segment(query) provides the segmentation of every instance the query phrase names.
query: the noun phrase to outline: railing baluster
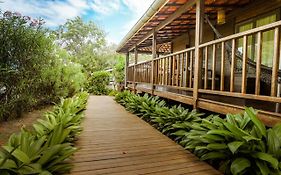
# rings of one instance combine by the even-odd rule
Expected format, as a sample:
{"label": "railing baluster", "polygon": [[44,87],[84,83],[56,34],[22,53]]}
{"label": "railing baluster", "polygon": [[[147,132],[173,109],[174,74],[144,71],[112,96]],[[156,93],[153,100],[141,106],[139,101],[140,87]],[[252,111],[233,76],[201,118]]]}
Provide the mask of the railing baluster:
{"label": "railing baluster", "polygon": [[215,90],[215,83],[216,69],[216,44],[213,44],[212,53],[212,90]]}
{"label": "railing baluster", "polygon": [[151,76],[151,62],[149,62],[148,67],[148,83],[151,83],[150,80],[149,76],[150,78]]}
{"label": "railing baluster", "polygon": [[276,27],[274,30],[274,52],[273,57],[272,74],[271,91],[271,96],[272,96],[276,97],[277,95],[278,76],[279,63],[280,53],[279,55],[280,49],[280,36],[279,27]]}
{"label": "railing baluster", "polygon": [[207,89],[208,87],[208,46],[206,46],[205,49],[205,65],[204,70],[205,68],[204,72],[205,76],[204,74],[204,89]]}
{"label": "railing baluster", "polygon": [[145,66],[145,76],[146,74],[145,79],[146,84],[148,81],[147,82],[148,69],[148,63],[146,63]]}
{"label": "railing baluster", "polygon": [[183,87],[184,75],[183,77],[184,73],[184,53],[180,54],[182,55],[181,62],[181,85],[179,86]]}
{"label": "railing baluster", "polygon": [[144,64],[141,64],[141,69],[140,74],[142,82],[144,82],[144,78],[143,74],[144,70]]}
{"label": "railing baluster", "polygon": [[185,79],[186,83],[186,87],[190,87],[189,86],[188,82],[189,83],[188,79],[189,81],[189,72],[188,68],[189,64],[189,52],[185,52],[186,57],[185,55],[186,60],[185,65],[185,69],[186,73],[185,71],[186,75]]}
{"label": "railing baluster", "polygon": [[230,92],[233,92],[234,90],[234,82],[235,84],[234,80],[235,82],[234,72],[236,60],[236,46],[235,39],[232,39],[232,43],[231,58],[231,64],[230,79]]}
{"label": "railing baluster", "polygon": [[242,71],[242,82],[241,93],[244,94],[246,93],[247,83],[247,58],[248,60],[247,56],[248,58],[247,49],[248,51],[247,46],[248,37],[246,36],[244,36],[243,39],[243,56]]}
{"label": "railing baluster", "polygon": [[172,81],[173,77],[172,72],[173,72],[172,67],[173,59],[172,58],[174,57],[170,56],[169,59],[169,85],[172,85]]}
{"label": "railing baluster", "polygon": [[165,58],[162,58],[162,85],[164,85],[165,75]]}
{"label": "railing baluster", "polygon": [[162,58],[162,85],[165,85],[165,64],[166,60],[165,62],[166,58]]}
{"label": "railing baluster", "polygon": [[142,68],[143,80],[144,84],[145,82],[145,70],[146,72],[145,67],[145,62],[142,66],[143,70]]}
{"label": "railing baluster", "polygon": [[158,85],[159,77],[158,79],[159,75],[159,61],[158,60],[154,61],[156,62],[156,80],[155,84]]}
{"label": "railing baluster", "polygon": [[192,88],[192,86],[193,82],[192,84],[193,80],[192,82],[193,74],[193,52],[191,49],[190,54],[190,66],[189,64],[190,68],[190,72],[189,77],[190,75],[189,80],[189,87]]}
{"label": "railing baluster", "polygon": [[161,65],[161,59],[159,59],[158,62],[158,72],[159,70],[158,75],[158,84],[161,85],[161,68],[162,70]]}
{"label": "railing baluster", "polygon": [[259,32],[257,34],[257,52],[256,67],[256,78],[255,89],[255,93],[256,95],[260,95],[260,84],[261,68],[261,64],[262,48],[262,34],[263,33]]}
{"label": "railing baluster", "polygon": [[164,85],[164,60],[162,57],[161,62],[161,85]]}
{"label": "railing baluster", "polygon": [[174,86],[175,82],[175,64],[176,64],[175,60],[175,56],[173,56],[172,59],[173,59],[172,70],[172,86]]}
{"label": "railing baluster", "polygon": [[158,62],[158,83],[160,86],[161,82],[161,59],[159,59]]}
{"label": "railing baluster", "polygon": [[150,79],[151,75],[150,77],[151,67],[151,63],[150,61],[147,65],[147,83],[150,83]]}
{"label": "railing baluster", "polygon": [[143,64],[139,65],[139,69],[138,74],[139,72],[139,79],[141,83],[143,79],[142,72],[142,65]]}
{"label": "railing baluster", "polygon": [[179,69],[178,67],[179,71],[179,85],[181,88],[182,84],[182,54],[179,54]]}
{"label": "railing baluster", "polygon": [[177,75],[176,82],[176,86],[179,86],[179,81],[180,67],[180,55],[176,55],[177,61]]}
{"label": "railing baluster", "polygon": [[168,57],[165,57],[165,85],[169,85],[167,84],[168,76],[168,67],[169,61]]}
{"label": "railing baluster", "polygon": [[224,91],[224,82],[225,66],[225,42],[222,42],[221,45],[221,76],[220,87],[220,91]]}

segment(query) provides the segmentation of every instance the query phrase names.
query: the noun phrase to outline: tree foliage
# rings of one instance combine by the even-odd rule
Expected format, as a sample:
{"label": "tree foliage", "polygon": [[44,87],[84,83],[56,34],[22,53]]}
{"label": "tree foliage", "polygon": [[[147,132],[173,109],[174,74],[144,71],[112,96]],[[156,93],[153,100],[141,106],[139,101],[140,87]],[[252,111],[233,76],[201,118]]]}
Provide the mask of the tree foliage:
{"label": "tree foliage", "polygon": [[74,55],[80,55],[89,50],[95,51],[105,45],[105,34],[95,23],[91,21],[87,22],[84,22],[81,17],[76,17],[76,18],[68,20],[65,24],[60,26],[56,33],[57,35],[59,45],[60,45]]}
{"label": "tree foliage", "polygon": [[[68,60],[68,53],[62,56],[59,49],[55,47],[53,38],[49,33],[49,31],[43,28],[44,21],[42,19],[36,20],[26,16],[22,16],[18,13],[6,12],[0,16],[0,41],[1,45],[0,50],[0,120],[5,120],[12,117],[20,116],[22,111],[29,110],[33,107],[42,104],[42,103],[55,101],[62,97],[70,96],[80,90],[83,83],[81,81],[84,79],[82,75],[82,70],[79,66],[71,64]],[[73,82],[75,77],[76,80],[81,80],[78,85]],[[78,78],[77,76],[82,76]]]}
{"label": "tree foliage", "polygon": [[95,71],[103,70],[106,66],[106,60],[98,53],[106,45],[105,38],[105,32],[100,28],[92,21],[85,22],[79,17],[75,18],[67,21],[65,24],[60,26],[58,30],[55,31],[57,43],[63,48],[67,50],[70,55],[72,55],[72,61],[81,64],[88,75]]}
{"label": "tree foliage", "polygon": [[115,80],[115,83],[120,84],[122,84],[124,81],[125,75],[124,70],[125,72],[125,60],[124,56],[118,55],[117,55],[115,59],[116,61],[115,65],[114,63],[113,72],[113,76]]}

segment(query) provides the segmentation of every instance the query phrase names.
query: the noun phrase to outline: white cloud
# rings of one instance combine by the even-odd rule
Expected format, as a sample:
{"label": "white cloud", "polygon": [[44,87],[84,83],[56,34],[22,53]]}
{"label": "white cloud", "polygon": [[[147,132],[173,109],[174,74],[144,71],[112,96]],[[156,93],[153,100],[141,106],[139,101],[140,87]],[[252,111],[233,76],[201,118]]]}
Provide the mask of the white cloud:
{"label": "white cloud", "polygon": [[13,11],[19,12],[25,15],[31,16],[35,18],[36,17],[42,17],[46,20],[46,25],[50,27],[55,27],[59,25],[64,23],[67,19],[71,19],[77,16],[83,15],[88,8],[89,10],[89,6],[88,6],[86,1],[84,0],[73,0],[59,1],[55,1],[25,0],[4,0],[4,2],[0,4],[1,9],[4,11],[8,10]]}
{"label": "white cloud", "polygon": [[100,0],[92,0],[92,2],[90,2],[90,5],[93,10],[98,13],[105,15],[110,15],[115,12],[119,10],[120,8],[120,1],[118,0],[106,0],[108,1]]}
{"label": "white cloud", "polygon": [[141,17],[146,10],[147,10],[154,0],[122,0],[124,4],[128,7],[131,12],[134,12],[134,15],[138,17]]}

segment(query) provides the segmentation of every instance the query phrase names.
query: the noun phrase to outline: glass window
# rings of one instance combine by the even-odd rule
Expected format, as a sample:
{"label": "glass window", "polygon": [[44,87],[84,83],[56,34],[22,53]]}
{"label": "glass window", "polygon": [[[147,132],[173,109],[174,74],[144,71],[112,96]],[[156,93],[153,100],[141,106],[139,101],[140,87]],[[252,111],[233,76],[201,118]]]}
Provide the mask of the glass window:
{"label": "glass window", "polygon": [[[274,32],[273,30],[269,30],[271,31],[264,32],[262,36],[262,64],[267,66],[272,67],[272,62],[273,58],[274,46],[273,48],[274,42]],[[258,27],[275,22],[277,18],[276,14],[272,14],[272,15],[258,19],[256,22],[256,27]]]}
{"label": "glass window", "polygon": [[[254,59],[253,56],[254,49],[253,48],[253,36],[248,36],[248,44],[247,42],[248,48],[247,48],[248,50],[248,54],[247,54],[249,58]],[[253,22],[250,22],[243,24],[238,27],[238,32],[243,32],[254,28],[254,24]],[[242,55],[243,51],[243,38],[240,38],[238,41],[238,50]]]}
{"label": "glass window", "polygon": [[[272,67],[273,53],[273,48],[274,36],[274,32],[275,31],[271,30],[270,31],[264,32],[262,36],[262,64],[267,66]],[[237,32],[242,32],[258,27],[272,23],[277,21],[277,13],[276,13],[254,19],[250,22],[242,24],[239,24],[237,28]],[[256,39],[255,37],[251,35],[252,36],[248,36],[248,58],[255,60],[256,50],[257,46]],[[239,39],[238,44],[238,50],[242,55],[243,51],[243,39]]]}

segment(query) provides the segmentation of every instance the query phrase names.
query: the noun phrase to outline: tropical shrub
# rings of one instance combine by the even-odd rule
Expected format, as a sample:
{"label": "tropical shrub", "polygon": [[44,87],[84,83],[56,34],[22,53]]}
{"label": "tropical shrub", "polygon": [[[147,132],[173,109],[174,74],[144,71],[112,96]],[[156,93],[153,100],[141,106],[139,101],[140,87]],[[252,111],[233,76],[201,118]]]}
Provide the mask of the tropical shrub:
{"label": "tropical shrub", "polygon": [[0,151],[0,173],[5,174],[59,174],[67,172],[70,170],[71,166],[67,161],[72,154],[77,150],[73,145],[72,142],[75,137],[81,130],[80,124],[83,117],[82,111],[86,108],[86,105],[88,94],[83,92],[76,95],[72,98],[61,100],[61,103],[55,107],[53,112],[46,113],[44,120],[38,120],[33,126],[35,130],[29,131],[24,129],[18,134],[13,134],[6,145]]}
{"label": "tropical shrub", "polygon": [[110,79],[110,73],[109,73],[105,71],[99,71],[92,73],[92,75],[90,77],[89,76],[87,88],[88,92],[93,94],[96,95],[107,95],[110,91],[108,87]]}

